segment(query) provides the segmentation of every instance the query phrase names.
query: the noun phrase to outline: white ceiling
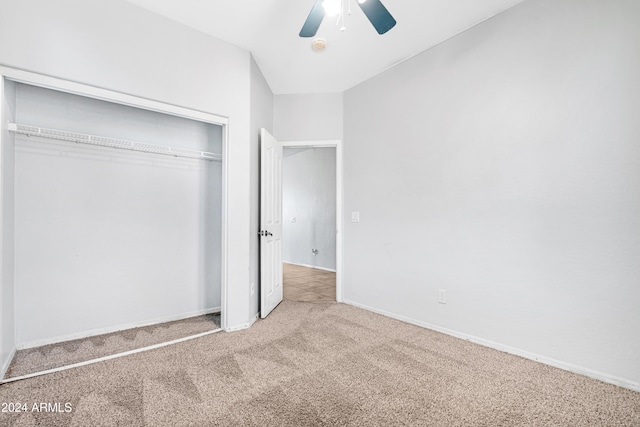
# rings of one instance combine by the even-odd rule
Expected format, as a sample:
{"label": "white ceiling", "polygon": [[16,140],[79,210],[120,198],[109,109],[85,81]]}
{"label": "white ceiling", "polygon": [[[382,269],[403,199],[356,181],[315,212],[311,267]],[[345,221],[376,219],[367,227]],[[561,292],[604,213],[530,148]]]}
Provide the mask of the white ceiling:
{"label": "white ceiling", "polygon": [[274,94],[341,92],[412,56],[417,54],[523,1],[519,0],[383,0],[384,4],[397,21],[397,25],[384,35],[378,35],[358,6],[356,0],[351,0],[352,15],[346,17],[346,32],[341,32],[333,19],[325,18],[316,36],[327,39],[327,49],[319,54],[311,49],[311,39],[300,38],[298,34],[316,0],[126,0],[132,3],[250,51],[260,67]]}

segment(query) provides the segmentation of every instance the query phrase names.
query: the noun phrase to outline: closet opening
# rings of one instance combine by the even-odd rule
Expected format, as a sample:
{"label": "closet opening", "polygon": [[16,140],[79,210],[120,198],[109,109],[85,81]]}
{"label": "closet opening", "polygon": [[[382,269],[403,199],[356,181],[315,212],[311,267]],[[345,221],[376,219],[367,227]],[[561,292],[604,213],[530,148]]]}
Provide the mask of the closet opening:
{"label": "closet opening", "polygon": [[223,196],[225,123],[213,123],[14,81],[9,92],[11,116],[3,135],[10,134],[13,145],[13,199],[14,279],[11,320],[3,313],[3,324],[13,322],[15,357],[4,378],[10,378],[173,341],[220,330],[223,305]]}

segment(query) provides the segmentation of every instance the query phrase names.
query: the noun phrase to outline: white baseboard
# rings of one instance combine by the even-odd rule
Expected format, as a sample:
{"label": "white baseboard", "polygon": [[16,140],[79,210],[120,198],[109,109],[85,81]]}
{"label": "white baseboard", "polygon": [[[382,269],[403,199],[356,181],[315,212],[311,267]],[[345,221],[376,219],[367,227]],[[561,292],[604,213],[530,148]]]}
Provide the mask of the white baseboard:
{"label": "white baseboard", "polygon": [[491,348],[538,362],[564,370],[635,391],[640,392],[640,383],[609,375],[604,373],[557,360],[488,340],[420,321],[386,311],[364,305],[356,302],[345,300],[343,303],[367,310],[379,314],[414,325],[422,327]]}
{"label": "white baseboard", "polygon": [[15,356],[17,349],[14,348],[10,353],[8,358],[2,362],[2,366],[0,368],[0,379],[4,378],[7,372],[9,367]]}
{"label": "white baseboard", "polygon": [[175,321],[207,314],[220,313],[221,307],[215,307],[177,315],[165,316],[165,317],[109,327],[95,329],[44,339],[25,342],[17,344],[17,350],[21,350],[73,340],[122,331],[123,330],[153,325],[163,323]]}
{"label": "white baseboard", "polygon": [[336,270],[312,265],[306,264],[295,263],[286,261],[283,261],[283,263],[293,265],[299,266],[316,269],[332,272],[336,272]]}
{"label": "white baseboard", "polygon": [[232,332],[247,329],[251,327],[258,319],[259,317],[259,313],[256,313],[252,319],[248,322],[243,324],[232,326],[225,329],[223,330],[226,332]]}

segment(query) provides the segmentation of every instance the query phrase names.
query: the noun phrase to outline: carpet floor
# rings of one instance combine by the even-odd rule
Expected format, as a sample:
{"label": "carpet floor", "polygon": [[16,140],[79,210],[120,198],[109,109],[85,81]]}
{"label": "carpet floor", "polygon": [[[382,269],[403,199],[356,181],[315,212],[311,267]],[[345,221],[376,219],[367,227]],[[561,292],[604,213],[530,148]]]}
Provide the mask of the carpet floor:
{"label": "carpet floor", "polygon": [[220,328],[220,314],[208,314],[175,321],[162,323],[74,340],[17,351],[15,356],[4,378],[14,378],[24,375],[73,364],[166,342],[209,331]]}
{"label": "carpet floor", "polygon": [[[640,393],[621,388],[401,322],[344,304],[283,301],[268,317],[246,330],[230,333],[218,333],[183,343],[75,369],[0,386],[0,402],[26,402],[27,412],[0,414],[1,426],[405,426],[640,426]],[[41,402],[58,411],[36,411]]]}

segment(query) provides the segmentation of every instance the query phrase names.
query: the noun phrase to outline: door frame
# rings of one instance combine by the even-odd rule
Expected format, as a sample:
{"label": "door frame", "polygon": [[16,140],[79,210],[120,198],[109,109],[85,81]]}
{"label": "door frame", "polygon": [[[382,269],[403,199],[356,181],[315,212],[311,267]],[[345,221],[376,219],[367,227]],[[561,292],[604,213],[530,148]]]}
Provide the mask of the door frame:
{"label": "door frame", "polygon": [[[228,266],[229,214],[228,210],[229,186],[229,139],[228,134],[229,118],[224,116],[167,103],[125,93],[27,71],[0,65],[0,85],[4,86],[5,80],[22,83],[124,105],[180,117],[220,126],[222,127],[222,193],[221,268],[221,299],[220,310],[221,328],[227,331],[228,321]],[[0,151],[3,146],[2,131],[7,124],[0,123]],[[3,246],[4,234],[0,223],[0,254]],[[0,280],[2,276],[2,266],[0,262]],[[0,195],[0,207],[2,202]]]}
{"label": "door frame", "polygon": [[307,141],[280,141],[284,148],[335,148],[336,152],[336,302],[343,302],[343,207],[343,163],[342,140],[311,140]]}

